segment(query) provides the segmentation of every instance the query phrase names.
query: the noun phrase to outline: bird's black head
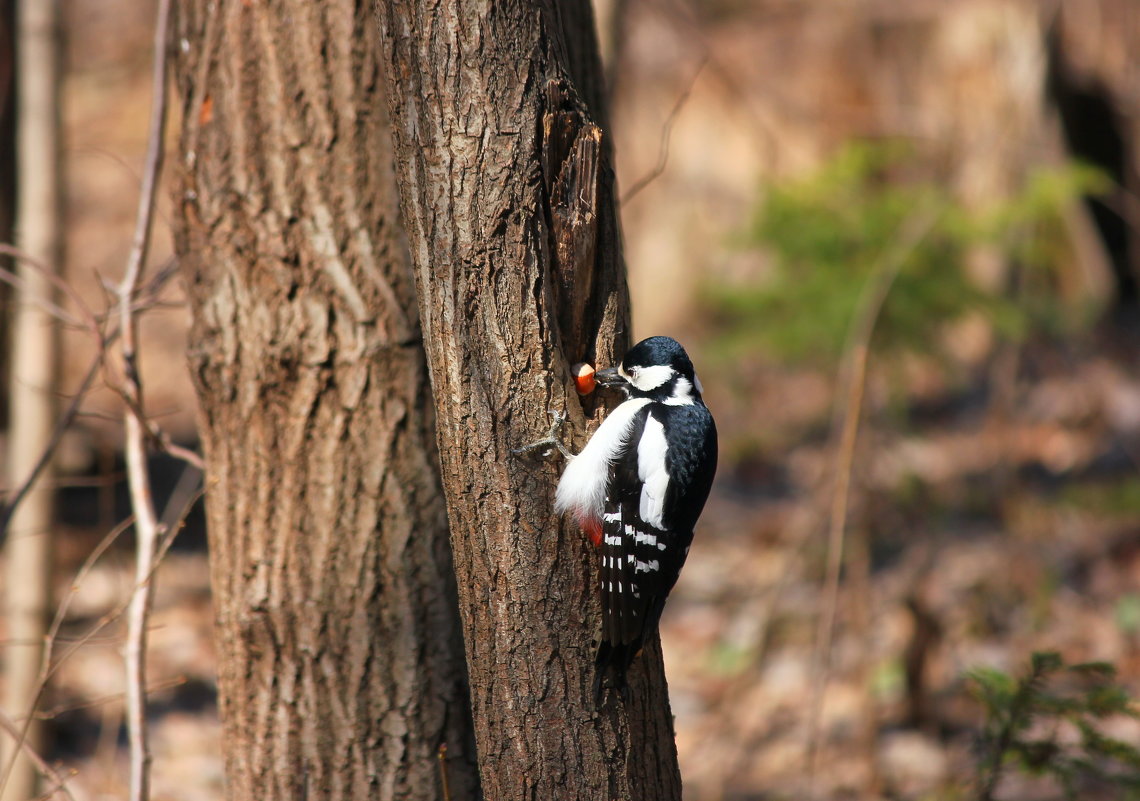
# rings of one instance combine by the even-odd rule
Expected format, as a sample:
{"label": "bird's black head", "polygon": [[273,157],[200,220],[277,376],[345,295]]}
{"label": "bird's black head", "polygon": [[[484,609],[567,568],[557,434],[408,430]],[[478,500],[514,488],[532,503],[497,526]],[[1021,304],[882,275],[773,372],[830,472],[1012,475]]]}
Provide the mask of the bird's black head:
{"label": "bird's black head", "polygon": [[617,386],[633,397],[647,397],[656,401],[683,404],[699,400],[702,391],[700,383],[695,374],[693,364],[682,346],[674,339],[664,336],[655,336],[641,341],[627,352],[618,368],[612,368],[597,372],[598,381],[605,386]]}

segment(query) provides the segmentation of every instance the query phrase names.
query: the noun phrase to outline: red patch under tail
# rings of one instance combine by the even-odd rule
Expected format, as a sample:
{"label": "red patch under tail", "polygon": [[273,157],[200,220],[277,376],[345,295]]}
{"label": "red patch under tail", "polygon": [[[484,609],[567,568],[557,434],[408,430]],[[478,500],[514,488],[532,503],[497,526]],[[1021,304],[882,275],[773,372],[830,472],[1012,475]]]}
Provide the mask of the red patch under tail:
{"label": "red patch under tail", "polygon": [[579,518],[580,527],[587,536],[594,547],[600,547],[603,540],[603,533],[602,524],[600,520],[592,518]]}

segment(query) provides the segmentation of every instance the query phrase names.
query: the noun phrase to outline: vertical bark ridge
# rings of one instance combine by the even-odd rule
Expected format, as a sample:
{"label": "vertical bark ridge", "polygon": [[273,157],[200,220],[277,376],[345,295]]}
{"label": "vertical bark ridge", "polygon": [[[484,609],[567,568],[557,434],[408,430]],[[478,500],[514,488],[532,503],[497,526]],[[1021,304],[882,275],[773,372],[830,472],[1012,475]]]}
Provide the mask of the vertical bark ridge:
{"label": "vertical bark ridge", "polygon": [[182,7],[177,70],[184,106],[177,242],[194,314],[192,369],[201,402],[203,441],[209,467],[208,509],[228,796],[235,799],[438,799],[442,795],[437,749],[446,742],[451,798],[478,798],[463,654],[412,275],[396,214],[394,178],[374,31],[365,9],[350,0],[311,3],[306,0],[187,0]]}

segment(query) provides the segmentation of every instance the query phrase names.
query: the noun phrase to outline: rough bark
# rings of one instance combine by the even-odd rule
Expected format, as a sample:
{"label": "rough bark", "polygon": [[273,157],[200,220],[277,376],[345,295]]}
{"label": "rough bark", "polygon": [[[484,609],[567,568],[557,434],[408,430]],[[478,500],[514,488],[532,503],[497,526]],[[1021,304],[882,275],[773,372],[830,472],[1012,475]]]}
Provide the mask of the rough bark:
{"label": "rough bark", "polygon": [[629,703],[613,696],[599,708],[593,694],[595,640],[599,629],[597,554],[573,525],[553,519],[552,496],[561,464],[511,454],[511,449],[539,438],[548,425],[547,409],[566,410],[577,446],[584,440],[587,420],[601,417],[593,399],[583,405],[570,388],[568,364],[583,359],[611,365],[627,346],[628,302],[616,215],[613,177],[600,107],[602,88],[589,3],[473,0],[377,0],[376,5],[387,62],[403,217],[409,235],[437,414],[437,427],[459,587],[481,774],[485,795],[497,799],[679,799],[680,787],[665,680],[656,639],[634,669]]}
{"label": "rough bark", "polygon": [[208,469],[207,504],[228,799],[441,799],[444,780],[454,801],[478,797],[461,637],[434,440],[429,390],[407,251],[398,224],[386,110],[376,60],[376,29],[367,10],[349,0],[184,0],[177,33],[177,72],[183,106],[177,243],[194,317],[190,362],[201,404],[201,430]]}

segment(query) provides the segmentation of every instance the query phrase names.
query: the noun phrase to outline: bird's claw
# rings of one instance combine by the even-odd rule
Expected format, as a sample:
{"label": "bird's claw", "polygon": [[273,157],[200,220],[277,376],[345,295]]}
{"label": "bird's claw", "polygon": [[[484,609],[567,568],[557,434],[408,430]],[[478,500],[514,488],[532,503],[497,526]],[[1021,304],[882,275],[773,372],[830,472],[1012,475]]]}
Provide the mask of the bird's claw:
{"label": "bird's claw", "polygon": [[574,458],[574,454],[565,447],[557,435],[566,418],[566,414],[551,408],[548,412],[552,418],[552,423],[545,437],[535,442],[524,445],[518,448],[512,449],[511,454],[520,455],[542,448],[547,448],[543,455],[548,455],[552,447],[557,449],[567,460]]}

